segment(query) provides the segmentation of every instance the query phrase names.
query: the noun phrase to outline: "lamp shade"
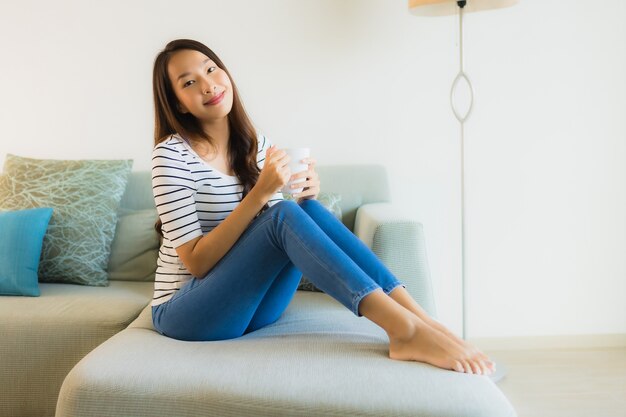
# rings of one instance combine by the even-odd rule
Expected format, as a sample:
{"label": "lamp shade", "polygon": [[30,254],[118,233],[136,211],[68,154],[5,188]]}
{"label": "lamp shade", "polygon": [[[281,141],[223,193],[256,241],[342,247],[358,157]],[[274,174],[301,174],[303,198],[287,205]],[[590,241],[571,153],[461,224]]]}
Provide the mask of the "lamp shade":
{"label": "lamp shade", "polygon": [[[412,14],[422,16],[438,16],[453,15],[457,13],[459,7],[456,0],[409,0],[409,9]],[[467,0],[464,12],[472,12],[493,9],[508,7],[516,4],[519,0]]]}

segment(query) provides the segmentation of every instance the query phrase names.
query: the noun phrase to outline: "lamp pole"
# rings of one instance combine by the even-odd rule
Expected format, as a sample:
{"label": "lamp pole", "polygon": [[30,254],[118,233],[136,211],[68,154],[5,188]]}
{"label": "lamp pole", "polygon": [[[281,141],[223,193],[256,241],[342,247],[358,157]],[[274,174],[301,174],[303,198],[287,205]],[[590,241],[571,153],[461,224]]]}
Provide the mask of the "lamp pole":
{"label": "lamp pole", "polygon": [[[463,41],[463,22],[464,10],[467,5],[467,12],[471,12],[508,7],[516,4],[519,0],[470,0],[469,5],[467,0],[408,0],[410,13],[423,16],[438,16],[453,15],[458,9],[459,17],[459,61],[460,69],[452,84],[450,95],[450,101],[453,112],[460,124],[461,177],[461,212],[462,234],[462,336],[465,341],[468,337],[467,325],[468,319],[467,292],[466,237],[465,206],[465,158],[464,135],[464,124],[471,112],[473,104],[473,87],[464,70]],[[469,91],[469,105],[462,113],[455,103],[455,94],[462,82]],[[496,373],[490,377],[495,382],[502,378],[507,372],[499,363]]]}
{"label": "lamp pole", "polygon": [[[463,50],[463,10],[466,4],[466,0],[461,0],[456,2],[459,7],[459,71],[453,82],[450,92],[450,101],[452,110],[460,125],[461,171],[461,209],[462,231],[462,338],[467,341],[467,275],[465,255],[466,245],[465,203],[465,162],[464,139],[464,124],[471,112],[473,104],[473,90],[472,85],[467,75],[464,71]],[[455,105],[454,96],[455,93],[463,80],[469,89],[469,105],[463,114]]]}

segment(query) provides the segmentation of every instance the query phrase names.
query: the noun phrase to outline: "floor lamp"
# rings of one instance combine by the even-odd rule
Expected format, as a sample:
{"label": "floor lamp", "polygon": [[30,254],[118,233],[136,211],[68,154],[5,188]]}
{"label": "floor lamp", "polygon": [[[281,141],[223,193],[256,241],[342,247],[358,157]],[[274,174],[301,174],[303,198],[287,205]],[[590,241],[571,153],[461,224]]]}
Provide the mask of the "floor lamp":
{"label": "floor lamp", "polygon": [[[452,84],[450,92],[450,102],[454,115],[460,124],[461,175],[461,208],[462,230],[462,299],[463,339],[467,341],[467,280],[465,256],[466,241],[465,208],[465,159],[464,136],[464,124],[471,112],[473,103],[473,86],[464,70],[463,51],[463,13],[513,6],[518,0],[409,0],[409,9],[412,14],[420,16],[441,16],[459,14],[459,71]],[[460,87],[464,82],[469,93],[469,104],[466,109],[459,109],[455,102],[455,93]],[[506,374],[504,367],[496,361],[497,365],[497,372],[491,376],[491,380],[498,381]]]}

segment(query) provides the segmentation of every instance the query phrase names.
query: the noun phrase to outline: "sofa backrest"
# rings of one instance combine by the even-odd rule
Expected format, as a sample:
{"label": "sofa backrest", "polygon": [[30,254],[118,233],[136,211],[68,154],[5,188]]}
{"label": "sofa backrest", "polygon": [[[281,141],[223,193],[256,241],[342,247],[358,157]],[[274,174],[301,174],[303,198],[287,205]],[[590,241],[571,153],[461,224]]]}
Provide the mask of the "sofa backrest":
{"label": "sofa backrest", "polygon": [[[320,177],[322,192],[335,193],[341,195],[342,221],[349,229],[353,230],[357,208],[363,204],[377,202],[388,202],[390,197],[387,174],[384,166],[378,165],[323,165],[315,167]],[[151,183],[151,175],[149,171],[139,171],[131,173],[126,191],[121,202],[121,207],[135,210],[155,208],[152,192]]]}
{"label": "sofa backrest", "polygon": [[151,179],[151,173],[148,171],[139,171],[135,172],[131,172],[126,190],[121,200],[121,208],[136,210],[155,208],[155,204],[152,192]]}
{"label": "sofa backrest", "polygon": [[390,195],[387,174],[385,167],[381,165],[324,165],[315,167],[320,177],[322,192],[336,193],[341,196],[342,221],[350,230],[354,230],[354,226],[357,208],[363,204],[390,201]]}

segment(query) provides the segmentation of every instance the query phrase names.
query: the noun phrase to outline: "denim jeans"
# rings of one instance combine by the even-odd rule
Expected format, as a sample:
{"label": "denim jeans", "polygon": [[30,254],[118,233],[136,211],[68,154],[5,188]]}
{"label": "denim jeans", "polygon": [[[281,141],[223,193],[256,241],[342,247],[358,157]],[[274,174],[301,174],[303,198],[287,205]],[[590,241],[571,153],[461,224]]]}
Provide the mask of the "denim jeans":
{"label": "denim jeans", "polygon": [[380,288],[388,294],[401,284],[368,247],[316,200],[305,200],[300,203],[280,201],[256,217],[225,256],[201,279],[193,278],[182,286],[169,301],[152,308],[154,327],[162,334],[177,339],[191,341],[206,341],[236,338],[275,322],[283,312],[293,297],[303,274],[316,286],[359,316],[359,304],[363,297]]}

